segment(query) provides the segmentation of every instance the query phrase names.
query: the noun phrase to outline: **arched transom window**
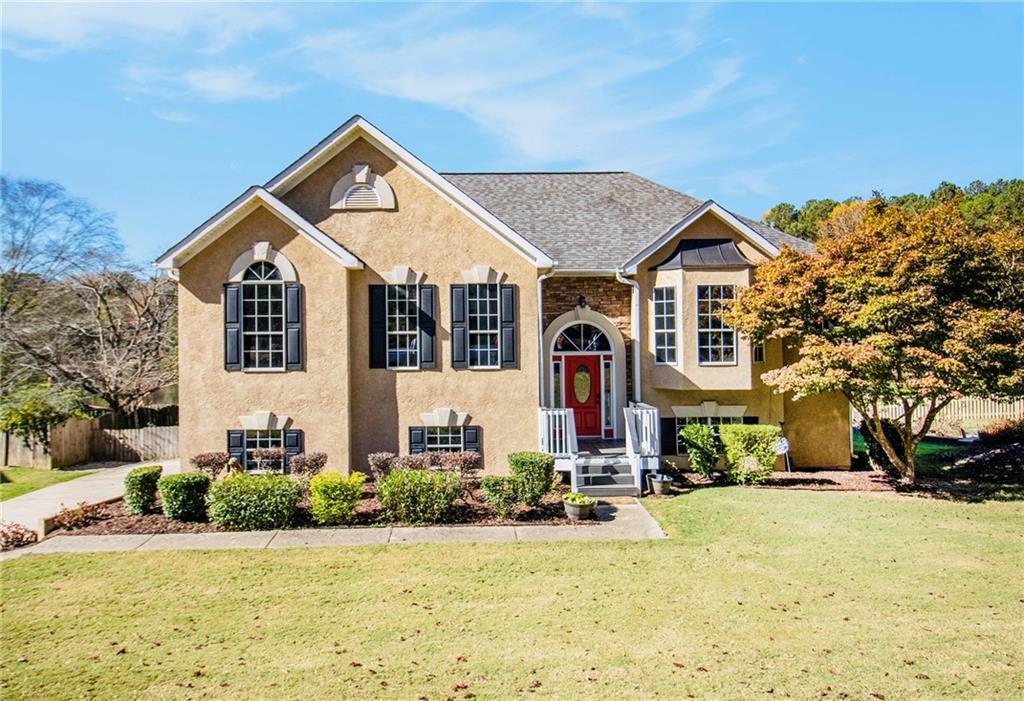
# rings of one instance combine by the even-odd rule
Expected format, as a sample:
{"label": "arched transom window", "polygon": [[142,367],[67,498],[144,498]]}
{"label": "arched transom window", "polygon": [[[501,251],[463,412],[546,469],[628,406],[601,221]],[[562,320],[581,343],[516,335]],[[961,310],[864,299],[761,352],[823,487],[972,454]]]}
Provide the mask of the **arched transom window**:
{"label": "arched transom window", "polygon": [[284,369],[285,363],[284,350],[285,346],[284,287],[279,269],[268,261],[258,261],[249,266],[245,272],[242,283],[243,368],[248,369]]}
{"label": "arched transom window", "polygon": [[606,352],[611,350],[610,341],[602,330],[591,324],[581,322],[569,326],[561,332],[556,339],[554,348],[555,352]]}

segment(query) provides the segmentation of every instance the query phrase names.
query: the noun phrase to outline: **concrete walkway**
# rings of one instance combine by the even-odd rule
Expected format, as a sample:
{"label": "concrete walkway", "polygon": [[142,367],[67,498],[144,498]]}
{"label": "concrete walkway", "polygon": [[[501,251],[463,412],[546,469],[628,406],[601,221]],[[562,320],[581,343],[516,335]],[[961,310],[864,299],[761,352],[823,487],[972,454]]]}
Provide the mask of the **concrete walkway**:
{"label": "concrete walkway", "polygon": [[[137,466],[158,464],[163,466],[163,474],[178,473],[180,462],[176,459],[166,459],[121,465],[116,467],[99,467],[95,473],[40,489],[0,503],[0,520],[18,523],[38,533],[43,520],[53,516],[66,506],[75,506],[82,502],[95,503],[111,500],[123,495],[123,481],[126,474]],[[91,470],[87,464],[76,469]]]}
{"label": "concrete walkway", "polygon": [[336,546],[430,543],[473,542],[566,541],[631,540],[659,539],[666,537],[655,520],[636,499],[621,499],[618,503],[598,505],[598,523],[593,525],[559,525],[396,527],[370,528],[310,529],[223,533],[132,535],[60,536],[47,539],[36,545],[0,554],[0,561],[21,556],[60,553],[111,552],[169,550],[268,549]]}

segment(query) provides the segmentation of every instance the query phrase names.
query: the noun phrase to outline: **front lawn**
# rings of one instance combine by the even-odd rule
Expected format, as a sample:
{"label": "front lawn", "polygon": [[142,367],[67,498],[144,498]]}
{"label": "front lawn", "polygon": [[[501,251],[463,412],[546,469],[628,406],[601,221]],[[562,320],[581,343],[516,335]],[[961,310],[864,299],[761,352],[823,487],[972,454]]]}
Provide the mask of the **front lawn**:
{"label": "front lawn", "polygon": [[0,483],[0,501],[4,501],[51,485],[67,481],[90,474],[90,471],[64,471],[17,467],[10,467],[0,470],[4,478]]}
{"label": "front lawn", "polygon": [[1024,596],[1019,573],[1024,557],[1024,502],[966,503],[887,495],[712,488],[646,502],[672,537],[646,542],[401,545],[274,551],[168,552],[27,557],[3,564],[1,682],[5,698],[393,698],[397,699],[614,698],[822,698],[826,699],[1011,698],[1024,693]]}

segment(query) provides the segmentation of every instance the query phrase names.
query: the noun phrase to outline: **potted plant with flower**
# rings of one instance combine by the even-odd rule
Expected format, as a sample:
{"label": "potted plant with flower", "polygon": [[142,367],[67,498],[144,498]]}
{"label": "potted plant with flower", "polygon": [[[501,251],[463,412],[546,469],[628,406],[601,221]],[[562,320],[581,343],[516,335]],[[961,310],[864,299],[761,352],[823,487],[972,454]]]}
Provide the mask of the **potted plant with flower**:
{"label": "potted plant with flower", "polygon": [[567,517],[571,520],[582,520],[592,517],[594,507],[598,501],[594,498],[578,492],[570,492],[563,496],[563,502]]}

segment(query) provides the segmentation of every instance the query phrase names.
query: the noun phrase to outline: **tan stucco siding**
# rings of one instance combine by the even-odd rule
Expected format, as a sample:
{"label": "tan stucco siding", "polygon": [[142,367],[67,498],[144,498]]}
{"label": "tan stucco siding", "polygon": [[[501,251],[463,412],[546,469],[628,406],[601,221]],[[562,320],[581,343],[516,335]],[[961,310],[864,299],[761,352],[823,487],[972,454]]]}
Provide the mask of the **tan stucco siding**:
{"label": "tan stucco siding", "polygon": [[[284,197],[285,202],[360,258],[367,267],[350,275],[348,320],[351,328],[351,468],[365,470],[365,455],[375,451],[408,452],[408,427],[423,424],[419,414],[443,407],[469,413],[469,424],[482,426],[485,470],[492,473],[505,472],[507,453],[537,448],[538,364],[536,269],[532,264],[414,176],[366,142],[358,139]],[[430,370],[369,369],[368,328],[368,285],[384,283],[381,275],[400,265],[425,274],[423,283],[438,286],[438,368]],[[480,264],[504,274],[503,282],[518,286],[517,368],[497,370],[455,370],[451,368],[450,319],[450,286],[466,284],[462,273]],[[393,211],[340,212],[329,210],[329,194],[335,182],[359,163],[369,164],[374,172],[385,177],[395,193],[396,207]]]}
{"label": "tan stucco siding", "polygon": [[[349,463],[349,408],[348,357],[349,321],[346,311],[348,300],[348,271],[264,208],[258,208],[180,269],[179,299],[180,453],[185,462],[196,453],[226,449],[226,430],[241,428],[239,417],[260,409],[291,417],[292,427],[303,430],[306,450],[327,452],[330,468],[345,469]],[[269,241],[275,249],[283,253],[294,266],[304,295],[304,370],[283,372],[231,372],[224,370],[223,288],[233,261],[258,241]]]}

